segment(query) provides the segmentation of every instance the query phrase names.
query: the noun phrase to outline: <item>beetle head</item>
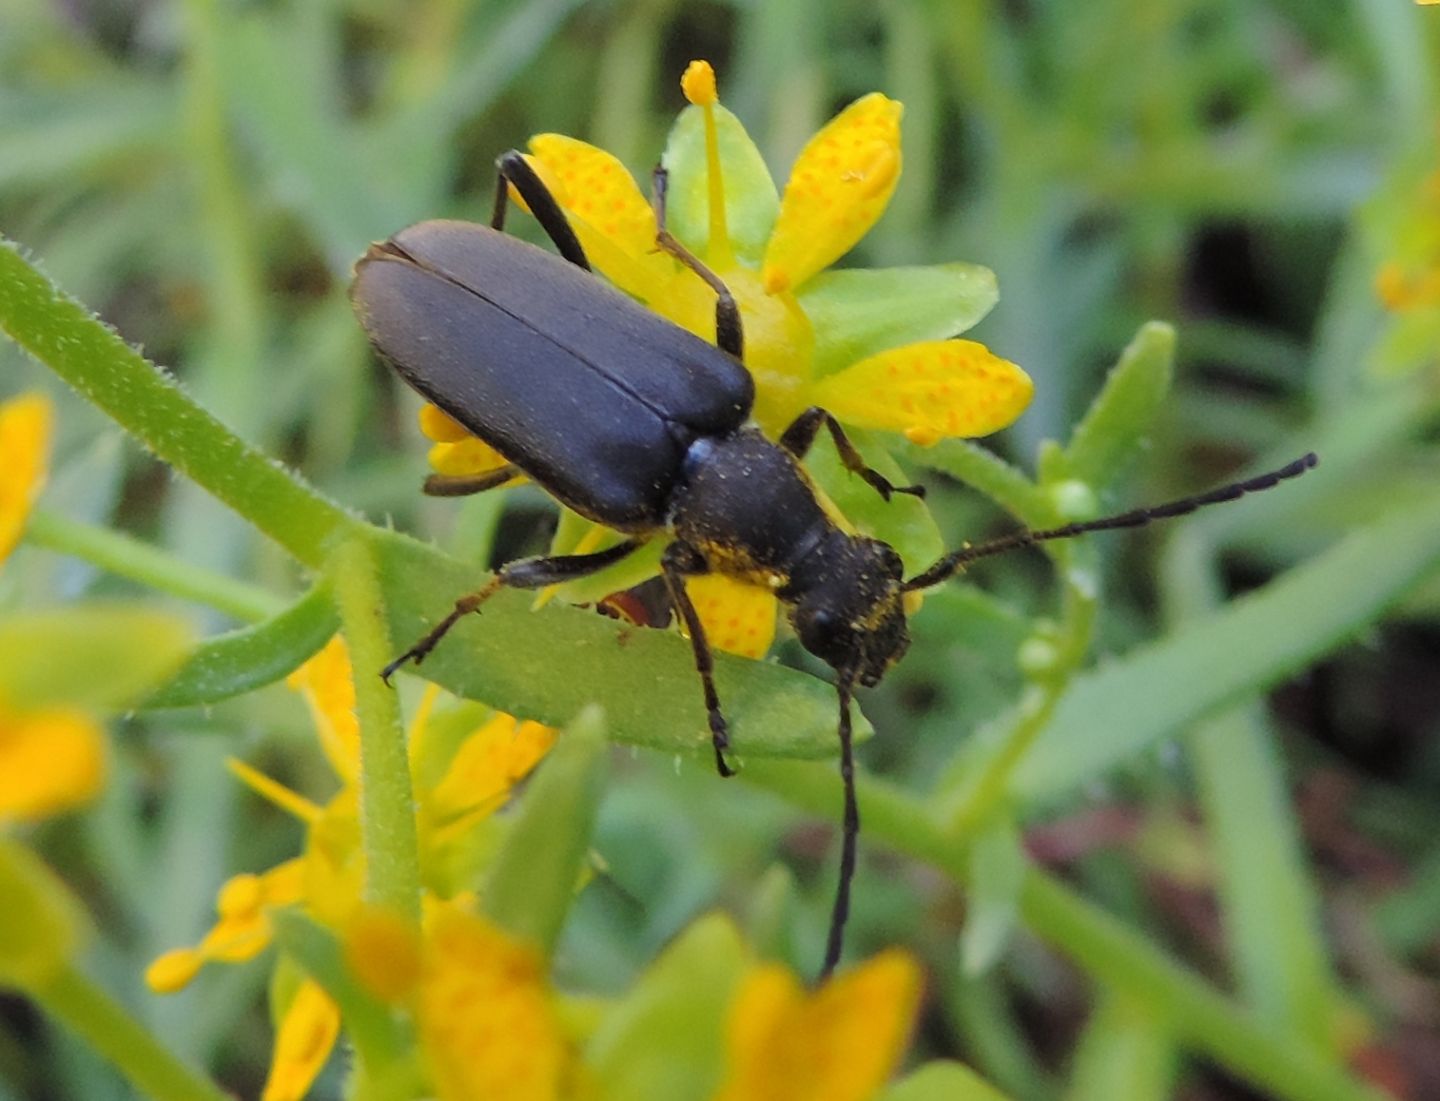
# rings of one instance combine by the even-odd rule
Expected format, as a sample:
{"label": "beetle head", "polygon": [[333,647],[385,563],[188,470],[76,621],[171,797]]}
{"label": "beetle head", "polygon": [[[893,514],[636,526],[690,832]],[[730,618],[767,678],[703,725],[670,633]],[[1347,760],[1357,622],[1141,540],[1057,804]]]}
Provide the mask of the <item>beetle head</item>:
{"label": "beetle head", "polygon": [[909,646],[902,587],[903,564],[894,550],[885,543],[871,539],[842,536],[815,555],[803,581],[792,587],[791,621],[803,646],[842,674],[848,670],[859,683],[868,687],[878,683],[892,664],[899,660]]}

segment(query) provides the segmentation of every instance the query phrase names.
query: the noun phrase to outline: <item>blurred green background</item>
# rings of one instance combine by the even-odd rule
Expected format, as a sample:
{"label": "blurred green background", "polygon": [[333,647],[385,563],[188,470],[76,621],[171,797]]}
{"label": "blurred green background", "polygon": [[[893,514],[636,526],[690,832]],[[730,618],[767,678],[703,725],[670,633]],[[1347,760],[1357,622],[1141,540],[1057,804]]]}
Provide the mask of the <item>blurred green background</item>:
{"label": "blurred green background", "polygon": [[[1108,508],[1179,495],[1314,448],[1323,467],[1306,481],[1183,526],[1105,541],[1100,663],[1374,524],[1436,503],[1439,328],[1425,309],[1388,312],[1374,290],[1382,265],[1440,262],[1436,184],[1440,13],[1402,0],[719,1],[300,0],[259,3],[0,0],[0,229],[234,428],[345,504],[474,557],[542,548],[552,511],[532,489],[472,502],[426,501],[414,399],[372,361],[344,296],[350,267],[369,242],[423,217],[488,217],[495,155],[544,130],[577,135],[614,151],[643,180],[682,101],[677,77],[693,56],[715,63],[723,102],[747,124],[778,180],[816,127],[851,99],[876,88],[904,102],[904,176],[886,217],[846,262],[875,266],[966,259],[996,270],[1002,302],[972,335],[1034,376],[1035,405],[993,448],[1030,471],[1042,439],[1064,439],[1143,320],[1172,320],[1180,333],[1175,389],[1147,450]],[[1359,1072],[1407,1099],[1440,1093],[1440,535],[1433,535],[1428,580],[1387,594],[1385,618],[1348,625],[1316,666],[1082,788],[1020,806],[1030,855],[1253,1008],[1330,1039]],[[259,968],[220,969],[172,1000],[141,991],[143,963],[204,931],[220,880],[295,852],[295,825],[239,790],[220,764],[232,752],[322,793],[326,785],[299,701],[278,687],[212,709],[117,724],[117,776],[99,808],[44,827],[36,841],[85,893],[103,930],[102,975],[179,1049],[216,1068],[229,1089],[254,1093],[269,1050]],[[561,957],[562,979],[580,989],[617,990],[696,913],[723,904],[775,953],[814,960],[833,882],[832,823],[657,755],[621,754],[594,846],[609,868],[580,900]],[[1125,1012],[1023,928],[988,968],[958,963],[966,899],[942,879],[865,842],[851,948],[915,945],[933,967],[918,1052],[964,1058],[1017,1098],[1260,1096],[1203,1059],[1179,1060],[1162,1039],[1117,1026]],[[1020,555],[975,572],[996,603],[956,586],[917,619],[911,656],[863,706],[880,733],[861,753],[870,769],[923,792],[960,746],[1013,701],[1024,684],[1016,653],[1057,600],[1042,558]],[[138,533],[191,562],[288,592],[298,583],[290,562],[7,344],[0,346],[0,395],[45,387],[62,403],[48,512]],[[0,1000],[0,1098],[122,1098],[112,1073],[17,1001]],[[134,589],[79,562],[26,546],[0,575],[0,601],[14,608]],[[930,501],[950,544],[1005,530],[1000,514],[958,483],[936,479]],[[1121,1040],[1153,1044],[1151,1091],[1104,1092],[1104,1070]],[[211,632],[230,622],[199,607],[187,609]],[[1257,649],[1293,628],[1269,621]],[[1130,685],[1163,700],[1174,684]]]}

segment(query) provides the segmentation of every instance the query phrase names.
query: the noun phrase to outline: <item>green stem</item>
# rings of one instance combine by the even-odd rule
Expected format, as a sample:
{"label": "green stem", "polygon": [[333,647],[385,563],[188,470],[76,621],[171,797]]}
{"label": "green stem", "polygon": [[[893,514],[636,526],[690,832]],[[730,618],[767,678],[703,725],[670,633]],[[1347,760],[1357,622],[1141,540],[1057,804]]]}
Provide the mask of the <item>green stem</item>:
{"label": "green stem", "polygon": [[245,622],[258,622],[282,610],[286,602],[264,590],[180,560],[170,553],[123,533],[75,521],[40,510],[29,518],[26,537],[29,542],[91,563],[118,576],[133,580],[156,590],[212,607]]}
{"label": "green stem", "polygon": [[356,538],[344,542],[333,552],[327,566],[355,673],[356,704],[360,727],[362,840],[367,863],[366,900],[417,922],[420,916],[420,884],[415,810],[404,729],[401,725],[397,694],[375,673],[388,662],[393,653],[373,552],[364,539]]}
{"label": "green stem", "polygon": [[1059,702],[1083,662],[1093,639],[1098,604],[1097,588],[1093,581],[1095,556],[1088,548],[1059,546],[1047,549],[1059,568],[1065,584],[1061,625],[1054,660],[1041,683],[1032,686],[1022,699],[1016,718],[973,780],[967,772],[960,773],[955,796],[941,791],[939,798],[952,804],[953,808],[943,813],[946,831],[956,838],[969,839],[984,826],[996,809],[1009,798],[1011,776],[1049,724]]}
{"label": "green stem", "polygon": [[[1097,980],[1135,999],[1169,1024],[1179,1041],[1285,1101],[1385,1101],[1384,1095],[1351,1077],[1303,1039],[1254,1016],[1128,928],[1041,870],[1029,869],[1018,899],[1023,922]],[[867,836],[935,866],[963,887],[971,871],[965,847],[938,825],[925,803],[870,777],[861,777],[859,798]],[[741,774],[755,784],[775,792],[794,805],[822,815],[834,815],[841,804],[840,784],[832,767],[816,763],[757,761],[749,762]]]}
{"label": "green stem", "polygon": [[81,973],[68,967],[32,994],[46,1011],[69,1028],[118,1069],[140,1094],[155,1101],[226,1101],[227,1094],[181,1062],[167,1050],[117,1002]]}
{"label": "green stem", "polygon": [[14,244],[0,237],[0,329],[164,459],[259,528],[305,564],[317,568],[323,563],[325,543],[339,530],[356,523],[344,511],[242,439],[188,396],[170,376],[147,360],[24,259]]}

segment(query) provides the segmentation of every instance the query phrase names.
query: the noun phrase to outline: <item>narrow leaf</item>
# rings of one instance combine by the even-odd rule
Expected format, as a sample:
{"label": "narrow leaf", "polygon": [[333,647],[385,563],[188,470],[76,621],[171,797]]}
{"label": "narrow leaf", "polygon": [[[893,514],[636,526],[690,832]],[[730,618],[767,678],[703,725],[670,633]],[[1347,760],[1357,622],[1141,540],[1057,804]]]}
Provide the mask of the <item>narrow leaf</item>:
{"label": "narrow leaf", "polygon": [[70,607],[51,611],[17,613],[0,620],[0,698],[23,708],[65,704],[102,711],[117,711],[132,707],[172,675],[185,659],[194,639],[190,627],[180,618],[139,605],[114,604]]}
{"label": "narrow leaf", "polygon": [[333,603],[323,588],[317,586],[286,610],[260,624],[239,629],[208,640],[193,651],[173,679],[142,704],[145,709],[172,708],[208,705],[261,688],[286,676],[321,648],[338,628]]}
{"label": "narrow leaf", "polygon": [[547,954],[552,950],[577,889],[586,858],[595,814],[604,784],[607,745],[601,711],[588,707],[565,729],[528,790],[491,870],[482,898],[487,913],[512,934],[540,945]]}
{"label": "narrow leaf", "polygon": [[1123,761],[1169,737],[1216,708],[1263,689],[1302,668],[1362,630],[1440,562],[1440,494],[1418,505],[1409,505],[1356,532],[1303,565],[1180,632],[1146,646],[1077,679],[1059,705],[1053,720],[1016,771],[1013,792],[1027,801],[1041,801],[1083,788]]}
{"label": "narrow leaf", "polygon": [[970,853],[970,905],[961,939],[961,960],[966,973],[974,977],[989,969],[1002,954],[1016,926],[1019,912],[1019,895],[1025,876],[1027,863],[1019,834],[1013,821],[1006,819],[993,823],[974,841]]}
{"label": "narrow leaf", "polygon": [[727,1012],[748,958],[736,927],[724,916],[712,915],[695,922],[649,967],[629,993],[607,1013],[604,1021],[589,1042],[585,1061],[607,1098],[663,1098],[667,1101],[701,1101],[713,1095],[723,1073],[722,1050],[716,1039],[725,1033]]}
{"label": "narrow leaf", "polygon": [[880,1095],[879,1101],[1008,1101],[1008,1097],[962,1064],[949,1062],[931,1062]]}
{"label": "narrow leaf", "polygon": [[1066,474],[1097,488],[1110,484],[1137,453],[1154,424],[1157,413],[1168,395],[1173,373],[1175,333],[1170,324],[1151,322],[1143,325],[1110,372],[1102,388],[1075,429],[1065,452]]}

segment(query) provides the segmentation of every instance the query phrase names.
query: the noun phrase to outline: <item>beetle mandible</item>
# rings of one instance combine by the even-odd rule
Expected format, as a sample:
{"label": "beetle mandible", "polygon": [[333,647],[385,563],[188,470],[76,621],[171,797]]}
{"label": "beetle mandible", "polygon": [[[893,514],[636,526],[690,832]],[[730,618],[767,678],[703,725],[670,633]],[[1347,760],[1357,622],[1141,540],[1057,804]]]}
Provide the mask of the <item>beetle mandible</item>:
{"label": "beetle mandible", "polygon": [[[422,662],[454,624],[502,587],[536,589],[592,574],[624,558],[652,538],[668,538],[660,565],[671,599],[689,635],[701,683],[717,770],[729,777],[728,737],[703,624],[686,592],[686,578],[712,572],[769,587],[784,605],[802,646],[834,668],[839,705],[838,731],[844,802],[841,865],[820,978],[827,978],[840,959],[856,857],[859,816],[854,784],[850,703],[854,688],[876,685],[909,646],[904,594],[941,584],[978,558],[1092,531],[1138,526],[1273,486],[1315,465],[1313,453],[1277,470],[1194,497],[1045,531],[1025,531],[952,552],[907,580],[899,554],[883,541],[843,532],[823,509],[800,462],[824,427],[846,466],[887,499],[895,492],[922,495],[921,486],[895,486],[864,462],[834,417],[818,406],[805,410],[774,443],[749,423],[755,387],[744,365],[743,320],[727,286],[665,229],[665,172],[656,168],[653,191],[658,246],[695,272],[716,292],[714,346],[685,331],[590,274],[589,262],[564,213],[521,153],[501,155],[491,226],[438,220],[417,224],[372,247],[357,265],[350,298],[374,350],[413,388],[502,455],[510,465],[475,478],[431,476],[425,490],[438,496],[481,492],[524,474],[577,513],[629,536],[606,551],[511,561],[478,591],[462,596],[433,630],[383,670],[386,679],[406,661]],[[513,186],[559,251],[560,258],[503,233],[509,186]]]}

